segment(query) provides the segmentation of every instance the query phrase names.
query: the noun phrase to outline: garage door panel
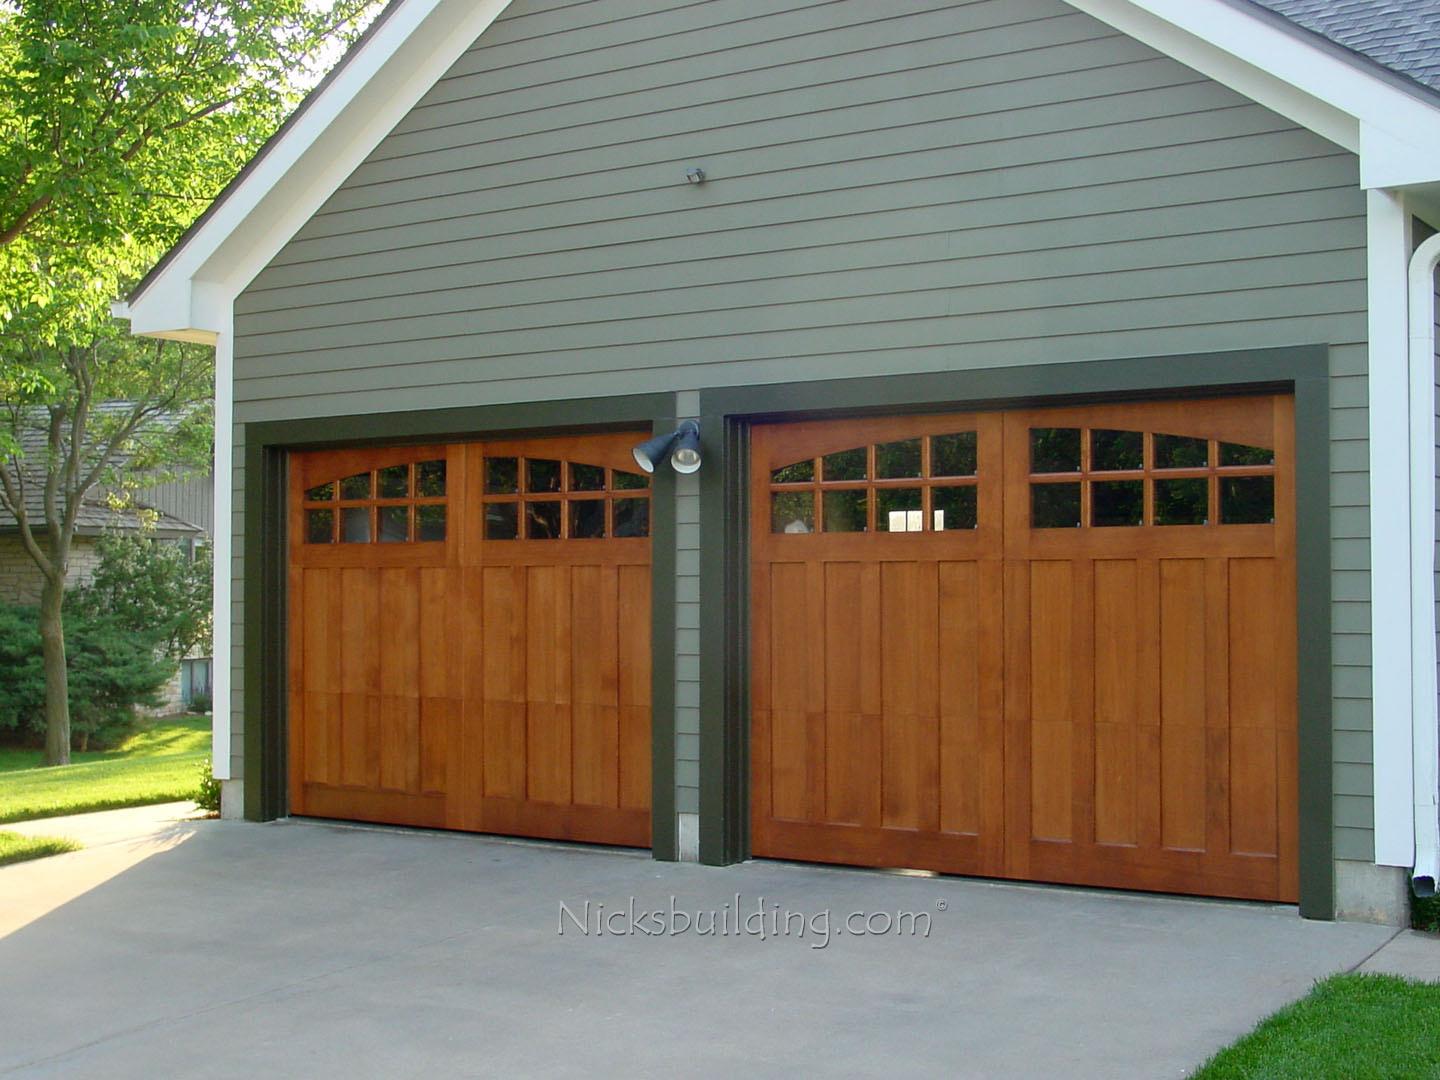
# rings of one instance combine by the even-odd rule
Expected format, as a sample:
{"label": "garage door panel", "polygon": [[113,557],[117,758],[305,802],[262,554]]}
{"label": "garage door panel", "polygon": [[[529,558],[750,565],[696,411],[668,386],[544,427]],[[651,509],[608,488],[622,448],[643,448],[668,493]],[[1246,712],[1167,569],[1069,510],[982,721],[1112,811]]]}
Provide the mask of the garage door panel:
{"label": "garage door panel", "polygon": [[379,697],[379,787],[383,790],[413,793],[420,792],[420,702],[417,696],[399,696],[386,694]]}
{"label": "garage door panel", "polygon": [[[792,441],[784,424],[752,432],[754,598],[757,636],[754,702],[773,707],[756,726],[756,853],[857,861],[1123,887],[1292,899],[1295,862],[1295,728],[1292,402],[1279,396],[1062,408],[968,417],[978,435],[972,476],[980,519],[953,534],[928,512],[954,478],[934,472],[936,434],[956,426],[945,418],[812,422]],[[856,514],[830,521],[823,512],[827,491],[862,491],[869,500],[911,483],[922,490],[915,519],[889,518],[898,530],[856,532]],[[899,446],[909,434],[921,444],[919,475],[882,473],[882,439]],[[878,572],[878,660],[863,637],[873,621],[862,611]],[[878,741],[862,699],[878,672],[881,698]],[[823,768],[827,789],[820,815],[805,789]],[[817,740],[813,681],[823,673],[822,738]],[[846,458],[844,475],[823,456],[840,446],[865,449]],[[879,828],[870,793],[879,772]],[[771,514],[771,499],[784,496],[786,514]],[[790,608],[808,600],[809,620]],[[826,620],[818,643],[811,622]]]}
{"label": "garage door panel", "polygon": [[484,797],[489,798],[525,799],[527,794],[527,703],[488,699],[484,702],[483,725]]}
{"label": "garage door panel", "polygon": [[333,740],[337,745],[332,748],[332,739],[339,729],[340,702],[338,694],[308,692],[303,695],[302,752],[297,759],[300,765],[293,771],[307,783],[339,785],[341,781],[338,754],[334,752],[338,747],[338,739]]}
{"label": "garage door panel", "polygon": [[452,755],[452,748],[460,741],[463,710],[460,699],[427,696],[420,699],[419,776],[420,791],[426,794],[443,794],[448,790],[449,763],[454,760],[456,776],[465,766],[464,758]]}
{"label": "garage door panel", "polygon": [[583,703],[573,705],[574,747],[574,803],[590,806],[619,807],[619,775],[618,762],[619,712],[618,707]]}

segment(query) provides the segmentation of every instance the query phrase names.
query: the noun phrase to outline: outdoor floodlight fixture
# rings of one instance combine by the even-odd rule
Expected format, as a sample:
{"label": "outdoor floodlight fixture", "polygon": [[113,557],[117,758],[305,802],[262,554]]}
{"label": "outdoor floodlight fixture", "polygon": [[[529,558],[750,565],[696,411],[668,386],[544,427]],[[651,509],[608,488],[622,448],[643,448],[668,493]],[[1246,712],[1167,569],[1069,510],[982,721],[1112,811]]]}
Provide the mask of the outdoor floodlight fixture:
{"label": "outdoor floodlight fixture", "polygon": [[634,447],[632,452],[637,463],[647,473],[653,473],[657,464],[669,457],[672,465],[678,473],[692,473],[697,471],[701,463],[699,424],[693,420],[684,420],[674,432],[656,436]]}

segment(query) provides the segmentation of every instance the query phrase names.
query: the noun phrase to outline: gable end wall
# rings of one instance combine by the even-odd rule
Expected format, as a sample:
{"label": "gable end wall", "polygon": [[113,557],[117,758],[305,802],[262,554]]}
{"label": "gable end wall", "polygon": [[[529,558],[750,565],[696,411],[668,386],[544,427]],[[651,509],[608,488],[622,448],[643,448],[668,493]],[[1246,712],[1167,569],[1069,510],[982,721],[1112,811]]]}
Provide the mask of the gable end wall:
{"label": "gable end wall", "polygon": [[[1372,858],[1364,206],[1355,157],[1065,5],[1061,0],[906,0],[881,6],[853,0],[780,0],[761,9],[742,0],[516,0],[237,300],[236,315],[236,462],[242,462],[245,422],[787,381],[1324,343],[1331,347],[1336,857]],[[697,811],[698,533],[693,495],[681,487],[678,530],[677,765],[679,811]],[[234,746],[240,773],[242,674],[236,652]],[[243,568],[236,554],[236,643]],[[683,182],[690,166],[706,170],[705,185]]]}

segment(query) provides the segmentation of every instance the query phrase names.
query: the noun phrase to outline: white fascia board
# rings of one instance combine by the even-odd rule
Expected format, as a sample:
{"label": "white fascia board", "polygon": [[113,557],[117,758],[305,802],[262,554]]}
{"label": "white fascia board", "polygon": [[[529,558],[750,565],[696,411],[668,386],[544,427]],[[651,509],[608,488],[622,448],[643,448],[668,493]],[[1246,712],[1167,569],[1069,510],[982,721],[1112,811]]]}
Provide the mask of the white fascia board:
{"label": "white fascia board", "polygon": [[167,337],[186,331],[228,333],[232,301],[404,116],[508,6],[508,0],[411,0],[395,10],[264,154],[197,229],[185,238],[169,263],[129,302],[132,332]]}
{"label": "white fascia board", "polygon": [[1073,6],[1168,55],[1360,156],[1362,188],[1397,187],[1440,180],[1440,108],[1260,17],[1218,0],[1067,0]]}

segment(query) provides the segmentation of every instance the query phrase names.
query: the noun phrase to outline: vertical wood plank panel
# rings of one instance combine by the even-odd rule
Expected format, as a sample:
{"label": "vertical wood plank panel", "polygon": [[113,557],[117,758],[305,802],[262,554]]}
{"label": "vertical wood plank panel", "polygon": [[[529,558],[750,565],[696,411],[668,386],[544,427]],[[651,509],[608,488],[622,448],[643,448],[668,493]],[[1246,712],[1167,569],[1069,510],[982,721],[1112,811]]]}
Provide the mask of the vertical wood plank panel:
{"label": "vertical wood plank panel", "polygon": [[1030,751],[1031,835],[1038,840],[1073,840],[1072,802],[1073,796],[1072,688],[1074,604],[1072,568],[1067,562],[1034,560],[1029,566],[1030,592],[1029,658],[1031,734]]}
{"label": "vertical wood plank panel", "polygon": [[1205,569],[1203,559],[1163,559],[1160,564],[1161,740],[1162,844],[1169,849],[1204,850],[1206,840],[1205,732],[1206,712],[1206,654]]}
{"label": "vertical wood plank panel", "polygon": [[1138,839],[1137,819],[1136,744],[1139,640],[1138,609],[1138,568],[1135,560],[1100,560],[1094,564],[1095,725],[1095,842],[1134,845]]}

